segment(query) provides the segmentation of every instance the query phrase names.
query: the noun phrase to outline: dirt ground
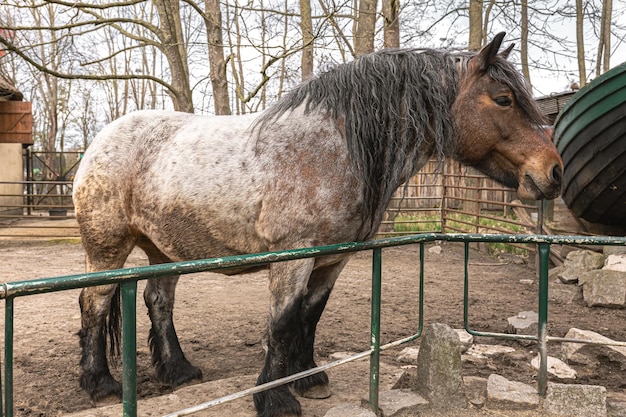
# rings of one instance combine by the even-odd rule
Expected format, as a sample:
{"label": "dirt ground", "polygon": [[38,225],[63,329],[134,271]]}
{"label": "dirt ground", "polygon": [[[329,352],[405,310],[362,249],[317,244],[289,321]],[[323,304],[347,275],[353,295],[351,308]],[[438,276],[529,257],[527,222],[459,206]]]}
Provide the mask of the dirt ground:
{"label": "dirt ground", "polygon": [[[262,365],[263,353],[260,342],[264,329],[268,298],[266,273],[260,273],[230,277],[211,273],[193,274],[182,278],[178,286],[175,321],[182,348],[191,362],[202,369],[205,382],[241,377],[252,384]],[[19,298],[15,302],[14,396],[16,416],[55,416],[91,409],[94,405],[78,386],[79,352],[77,332],[81,326],[77,290]],[[482,331],[507,332],[507,318],[522,311],[537,310],[537,281],[533,267],[517,264],[512,257],[497,258],[472,249],[470,256],[470,293],[469,311],[471,328]],[[353,257],[339,279],[318,328],[316,347],[318,363],[328,362],[331,354],[338,352],[358,352],[368,349],[369,332],[371,253],[365,252]],[[383,250],[382,342],[400,339],[416,332],[418,317],[418,277],[419,255],[417,245]],[[0,282],[81,273],[84,269],[84,254],[77,240],[16,241],[0,239]],[[441,254],[426,252],[424,315],[425,323],[441,322],[456,328],[463,327],[463,247],[457,244],[443,243]],[[550,304],[548,333],[552,336],[563,336],[572,327],[596,331],[616,340],[626,340],[626,311],[600,308],[589,309],[578,302],[569,304]],[[486,377],[494,372],[516,381],[535,385],[536,371],[528,365],[537,352],[534,346],[480,337],[476,342],[509,345],[517,349],[514,354],[496,356],[487,360],[464,363],[464,376]],[[140,283],[138,309],[138,394],[141,399],[176,393],[156,381],[147,343],[149,321],[140,295],[144,284]],[[342,399],[357,404],[367,396],[367,367],[346,365],[331,371],[331,388]],[[580,376],[574,383],[605,385],[609,391],[624,392],[624,371],[617,363],[607,361],[594,369],[575,368]],[[403,365],[395,360],[400,349],[383,352],[381,382],[388,384],[401,373]],[[304,416],[322,416],[337,400],[303,401]],[[146,257],[138,249],[131,254],[127,266],[146,264]],[[247,397],[241,406],[241,415],[254,415],[251,398]],[[550,344],[549,353],[559,357],[560,345]],[[196,404],[211,399],[198,398]],[[119,378],[120,366],[113,371]]]}

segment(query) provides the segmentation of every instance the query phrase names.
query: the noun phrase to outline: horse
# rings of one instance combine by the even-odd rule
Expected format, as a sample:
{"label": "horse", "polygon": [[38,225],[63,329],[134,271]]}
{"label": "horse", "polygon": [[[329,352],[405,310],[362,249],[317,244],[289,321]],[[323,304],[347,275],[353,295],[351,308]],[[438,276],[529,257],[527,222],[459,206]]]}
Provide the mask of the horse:
{"label": "horse", "polygon": [[[178,112],[146,110],[129,113],[106,126],[87,149],[75,177],[73,199],[89,272],[120,268],[135,245],[143,250],[152,264],[369,240],[375,235],[392,194],[431,158],[454,158],[517,190],[523,199],[553,199],[560,193],[563,164],[544,128],[545,122],[523,77],[507,59],[513,45],[500,52],[503,32],[477,53],[406,49],[380,50],[335,67],[301,84],[260,114],[233,116],[201,116]],[[315,330],[335,282],[349,257],[335,255],[270,264],[269,269],[270,299],[265,361],[257,381],[259,385],[313,367]],[[82,349],[80,384],[94,401],[121,395],[121,384],[111,376],[106,351],[114,352],[119,336],[119,285],[84,288],[79,297],[81,313],[80,345]],[[158,380],[173,387],[202,379],[202,372],[187,360],[178,341],[173,320],[174,297],[178,276],[147,280],[144,298],[152,324],[148,339]],[[295,395],[323,399],[330,395],[328,376],[323,372],[253,395],[259,417],[301,416],[301,406]],[[248,273],[243,269],[227,273]]]}

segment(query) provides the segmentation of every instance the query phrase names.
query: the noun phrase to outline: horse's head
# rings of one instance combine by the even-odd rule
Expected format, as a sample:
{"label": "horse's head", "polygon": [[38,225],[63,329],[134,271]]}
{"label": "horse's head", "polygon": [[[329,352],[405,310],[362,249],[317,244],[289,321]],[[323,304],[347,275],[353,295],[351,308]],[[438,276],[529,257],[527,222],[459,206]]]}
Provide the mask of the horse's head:
{"label": "horse's head", "polygon": [[459,62],[459,87],[453,110],[459,140],[455,153],[456,159],[478,169],[507,186],[516,188],[520,198],[530,199],[555,198],[560,194],[563,168],[563,163],[545,128],[543,117],[538,109],[522,76],[506,59],[514,45],[499,53],[499,49],[505,34],[500,32],[493,41],[468,60]]}

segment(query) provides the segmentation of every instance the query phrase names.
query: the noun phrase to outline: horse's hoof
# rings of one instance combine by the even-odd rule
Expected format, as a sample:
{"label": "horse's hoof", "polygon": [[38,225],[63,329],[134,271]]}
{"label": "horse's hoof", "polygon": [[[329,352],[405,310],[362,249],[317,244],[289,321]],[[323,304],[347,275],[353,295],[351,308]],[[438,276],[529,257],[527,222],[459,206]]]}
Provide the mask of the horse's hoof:
{"label": "horse's hoof", "polygon": [[83,374],[80,378],[80,385],[89,395],[92,400],[93,401],[98,404],[103,403],[109,404],[119,402],[122,397],[122,385],[111,376],[109,373],[100,376]]}
{"label": "horse's hoof", "polygon": [[296,381],[291,385],[291,389],[298,395],[305,398],[314,399],[324,399],[330,397],[331,393],[328,376],[324,371],[316,374],[306,377]]}
{"label": "horse's hoof", "polygon": [[301,393],[298,394],[304,398],[315,399],[325,399],[331,397],[331,391],[329,385],[325,384],[326,385],[319,385],[313,386]]}
{"label": "horse's hoof", "polygon": [[202,382],[202,371],[185,360],[185,361],[174,364],[170,363],[161,365],[157,369],[157,374],[158,378],[161,382],[174,388],[180,387],[184,385],[189,385],[195,382]]}
{"label": "horse's hoof", "polygon": [[287,387],[284,386],[258,393],[253,395],[254,402],[258,417],[298,417],[302,415],[300,404],[291,393]]}

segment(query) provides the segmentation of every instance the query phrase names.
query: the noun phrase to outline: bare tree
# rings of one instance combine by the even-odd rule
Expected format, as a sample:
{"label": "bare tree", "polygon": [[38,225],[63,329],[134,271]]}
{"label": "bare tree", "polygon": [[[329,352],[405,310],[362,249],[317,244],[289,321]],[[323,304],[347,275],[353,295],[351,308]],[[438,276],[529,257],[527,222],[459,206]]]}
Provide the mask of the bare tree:
{"label": "bare tree", "polygon": [[206,15],[205,22],[207,30],[210,72],[210,76],[213,93],[214,105],[215,113],[219,115],[227,115],[231,114],[227,77],[227,63],[224,56],[224,45],[222,33],[222,14],[219,0],[205,0]]}
{"label": "bare tree", "polygon": [[372,52],[374,49],[375,27],[376,21],[377,0],[359,0],[358,5],[358,13],[356,21],[356,30],[354,42],[354,53],[358,56]]}
{"label": "bare tree", "polygon": [[582,87],[586,84],[586,73],[585,56],[583,24],[584,19],[583,10],[583,0],[576,0],[576,19],[577,57],[579,77],[579,86]]}
{"label": "bare tree", "polygon": [[314,36],[313,32],[312,13],[310,0],[299,0],[300,6],[300,26],[302,34],[302,42],[301,65],[301,77],[303,81],[309,79],[313,74],[313,46]]}
{"label": "bare tree", "polygon": [[597,54],[596,67],[596,76],[598,76],[602,73],[607,71],[610,67],[611,37],[612,0],[602,0],[602,10],[600,26],[600,31]]}
{"label": "bare tree", "polygon": [[530,75],[528,57],[528,15],[528,0],[521,0],[521,43],[520,47],[521,53],[521,60],[522,72],[524,76],[530,85],[531,82]]}
{"label": "bare tree", "polygon": [[483,41],[483,0],[469,0],[469,38],[468,49],[474,51],[478,50],[482,47]]}
{"label": "bare tree", "polygon": [[400,34],[399,11],[400,7],[399,0],[382,0],[382,9],[384,38],[383,47],[388,48],[398,48],[400,45]]}

